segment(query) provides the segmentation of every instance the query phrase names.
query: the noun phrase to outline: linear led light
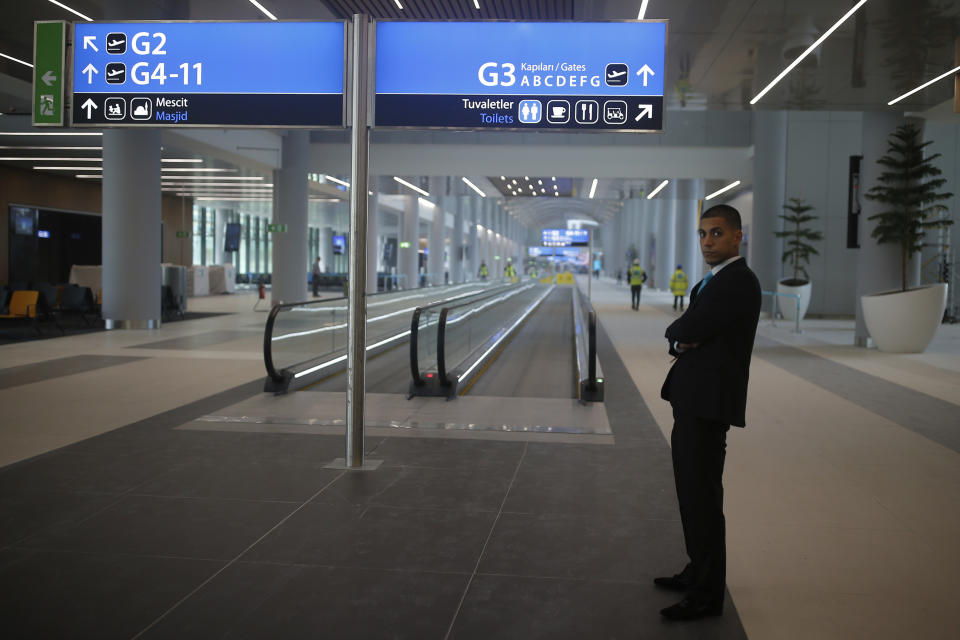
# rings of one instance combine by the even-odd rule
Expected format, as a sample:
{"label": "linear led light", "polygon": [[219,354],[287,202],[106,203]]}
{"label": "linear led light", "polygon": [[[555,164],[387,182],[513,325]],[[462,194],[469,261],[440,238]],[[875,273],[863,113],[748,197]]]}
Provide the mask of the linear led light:
{"label": "linear led light", "polygon": [[649,200],[656,196],[659,192],[669,184],[669,180],[664,179],[647,197],[648,201]]}
{"label": "linear led light", "polygon": [[394,176],[393,179],[397,182],[423,195],[424,196],[429,197],[430,195],[428,192],[398,177]]}
{"label": "linear led light", "polygon": [[50,170],[73,171],[102,171],[102,167],[84,166],[51,166],[37,165],[32,167],[33,170]]}
{"label": "linear led light", "polygon": [[755,104],[781,80],[798,65],[828,37],[862,6],[869,0],[860,0],[830,28],[813,43],[789,65],[772,81],[750,101],[751,105]]}
{"label": "linear led light", "polygon": [[598,178],[594,178],[591,187],[590,192],[588,198],[593,199],[595,194],[598,182]]}
{"label": "linear led light", "polygon": [[102,146],[27,146],[5,145],[0,147],[0,149],[11,150],[19,149],[22,150],[50,150],[63,151],[68,150],[72,151],[79,150],[92,150],[90,151],[102,150]]}
{"label": "linear led light", "polygon": [[0,136],[103,136],[102,132],[0,132]]}
{"label": "linear led light", "polygon": [[403,7],[399,0],[394,0],[395,3],[400,10],[403,10]]}
{"label": "linear led light", "polygon": [[336,183],[348,188],[350,187],[350,183],[339,179],[329,175],[324,176],[328,181]]}
{"label": "linear led light", "polygon": [[163,168],[162,171],[167,172],[189,172],[226,173],[237,173],[238,169],[214,168],[197,168],[188,167],[184,168]]}
{"label": "linear led light", "polygon": [[182,158],[177,158],[169,159],[165,158],[160,160],[161,162],[172,163],[202,163],[203,161],[202,159]]}
{"label": "linear led light", "polygon": [[464,176],[461,180],[466,184],[482,197],[485,198],[486,194],[477,187],[474,183]]}
{"label": "linear led light", "polygon": [[100,174],[79,174],[74,176],[75,178],[82,179],[101,179],[104,177]]}
{"label": "linear led light", "polygon": [[172,180],[206,180],[229,181],[262,181],[265,179],[261,176],[223,176],[219,175],[215,176],[200,176],[179,175],[175,176],[168,176]]}
{"label": "linear led light", "polygon": [[645,16],[646,10],[647,10],[648,0],[642,0],[638,15],[636,20],[643,20]]}
{"label": "linear led light", "polygon": [[249,0],[251,4],[252,4],[262,12],[270,19],[275,21],[278,19],[264,7],[256,0]]}
{"label": "linear led light", "polygon": [[230,187],[239,189],[244,188],[269,188],[274,185],[270,183],[240,184],[233,182],[221,182],[217,181],[203,182],[183,182],[175,180],[163,180],[161,186],[173,186],[185,188],[212,187],[210,186],[226,187]]}
{"label": "linear led light", "polygon": [[960,66],[950,70],[931,80],[896,98],[887,103],[888,106],[892,105],[908,97],[913,94],[922,90],[938,81],[956,73],[960,72]]}
{"label": "linear led light", "polygon": [[736,187],[742,183],[738,180],[720,189],[705,197],[705,200],[710,200]]}
{"label": "linear led light", "polygon": [[95,162],[99,163],[103,160],[98,157],[91,157],[87,158],[79,157],[55,157],[29,156],[25,156],[21,157],[0,157],[0,161],[12,161],[35,162],[51,161],[54,162]]}
{"label": "linear led light", "polygon": [[33,68],[34,66],[33,64],[6,54],[0,53],[0,57],[4,58],[28,67]]}
{"label": "linear led light", "polygon": [[478,0],[474,0],[474,4],[476,9],[477,9],[479,12],[480,8]]}
{"label": "linear led light", "polygon": [[69,7],[61,2],[57,2],[57,0],[50,0],[50,4],[54,4],[61,8],[61,9],[65,9],[74,15],[79,16],[88,22],[93,22],[93,18],[89,18],[78,11]]}
{"label": "linear led light", "polygon": [[272,198],[242,197],[231,196],[227,197],[218,197],[205,196],[201,197],[197,197],[196,200],[201,201],[218,201],[227,200],[234,201],[267,202],[272,201]]}

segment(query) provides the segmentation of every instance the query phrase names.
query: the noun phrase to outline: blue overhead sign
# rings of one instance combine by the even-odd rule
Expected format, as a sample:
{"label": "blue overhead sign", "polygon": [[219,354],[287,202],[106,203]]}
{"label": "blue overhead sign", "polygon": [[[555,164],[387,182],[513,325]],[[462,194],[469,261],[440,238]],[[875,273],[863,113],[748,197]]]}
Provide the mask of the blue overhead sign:
{"label": "blue overhead sign", "polygon": [[667,25],[666,21],[631,21],[627,22],[379,22],[376,27],[376,124],[380,126],[537,129],[562,129],[662,131],[662,119]]}
{"label": "blue overhead sign", "polygon": [[585,247],[589,245],[589,229],[542,229],[542,246],[547,247]]}
{"label": "blue overhead sign", "polygon": [[158,22],[138,23],[118,22],[114,23],[76,23],[74,29],[73,90],[73,125],[210,126],[342,126],[345,65],[345,22]]}

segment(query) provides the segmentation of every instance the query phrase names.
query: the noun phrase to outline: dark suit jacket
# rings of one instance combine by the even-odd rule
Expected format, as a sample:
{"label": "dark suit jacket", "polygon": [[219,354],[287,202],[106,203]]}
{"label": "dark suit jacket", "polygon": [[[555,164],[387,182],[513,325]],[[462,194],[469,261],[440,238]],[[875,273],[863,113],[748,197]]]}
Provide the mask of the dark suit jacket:
{"label": "dark suit jacket", "polygon": [[[749,368],[761,304],[761,290],[757,277],[742,258],[729,264],[713,277],[700,296],[702,281],[692,288],[688,310],[667,328],[665,335],[670,345],[670,353],[676,357],[662,388],[661,397],[676,408],[706,419],[736,426],[745,426],[745,413]],[[677,353],[673,346],[675,341],[686,344],[699,343],[699,347]]]}

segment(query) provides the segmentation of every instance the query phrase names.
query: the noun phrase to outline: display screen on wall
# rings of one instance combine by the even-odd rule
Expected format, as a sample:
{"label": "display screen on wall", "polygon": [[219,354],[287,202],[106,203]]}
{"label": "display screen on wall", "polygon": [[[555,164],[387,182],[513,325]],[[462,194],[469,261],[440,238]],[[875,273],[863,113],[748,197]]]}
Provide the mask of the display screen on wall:
{"label": "display screen on wall", "polygon": [[225,230],[225,237],[224,252],[234,252],[239,251],[241,231],[241,223],[227,223]]}
{"label": "display screen on wall", "polygon": [[542,245],[546,247],[576,247],[589,245],[589,229],[542,229]]}
{"label": "display screen on wall", "polygon": [[334,235],[332,240],[333,244],[333,253],[339,255],[344,254],[346,249],[346,237],[343,235]]}
{"label": "display screen on wall", "polygon": [[35,232],[36,228],[36,209],[21,207],[11,207],[10,211],[13,230],[16,235],[32,236]]}

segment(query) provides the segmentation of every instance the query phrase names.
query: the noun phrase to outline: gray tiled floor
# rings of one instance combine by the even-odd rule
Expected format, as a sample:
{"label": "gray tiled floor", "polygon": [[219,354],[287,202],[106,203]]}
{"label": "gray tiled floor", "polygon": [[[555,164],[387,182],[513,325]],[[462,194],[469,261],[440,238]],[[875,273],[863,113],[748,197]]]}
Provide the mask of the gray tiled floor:
{"label": "gray tiled floor", "polygon": [[732,601],[722,619],[690,625],[664,625],[656,611],[678,599],[652,588],[651,577],[678,570],[684,561],[667,445],[606,337],[601,334],[600,351],[608,384],[607,413],[616,444],[584,445],[429,438],[367,438],[367,456],[384,461],[378,472],[344,472],[322,467],[344,449],[341,437],[311,434],[186,431],[176,427],[260,393],[254,382],[63,449],[0,469],[0,522],[17,522],[0,540],[0,597],[17,609],[0,615],[5,637],[198,638],[632,638],[745,637]]}

